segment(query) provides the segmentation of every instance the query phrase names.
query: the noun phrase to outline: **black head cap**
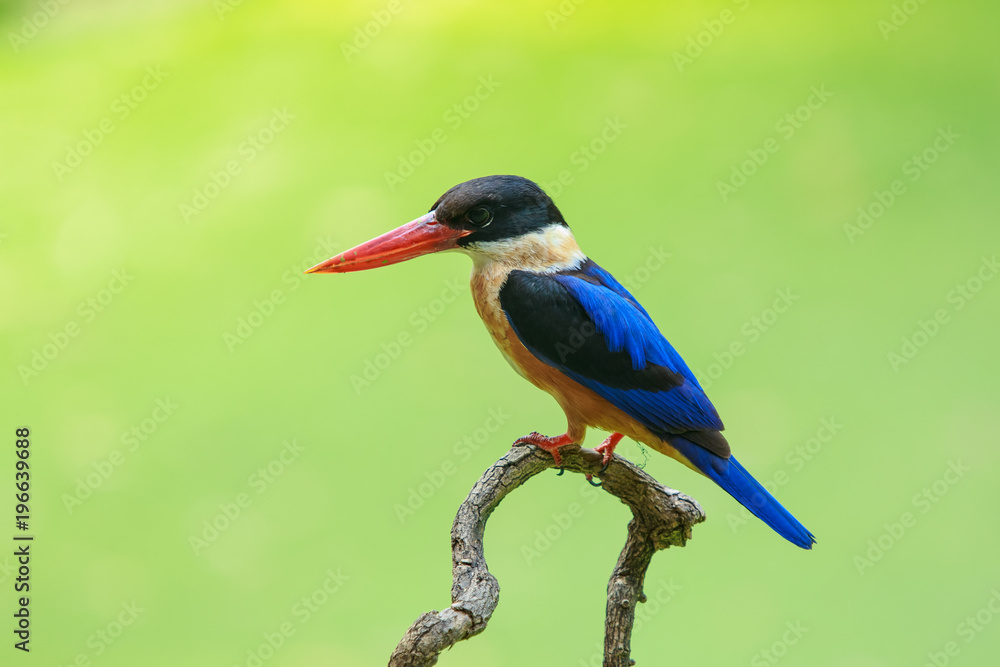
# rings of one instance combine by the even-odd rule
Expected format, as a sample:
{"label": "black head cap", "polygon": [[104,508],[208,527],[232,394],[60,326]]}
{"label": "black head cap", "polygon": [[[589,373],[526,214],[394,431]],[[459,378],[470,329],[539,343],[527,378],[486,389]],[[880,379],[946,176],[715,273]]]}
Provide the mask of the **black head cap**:
{"label": "black head cap", "polygon": [[459,245],[514,238],[553,225],[568,226],[554,203],[536,183],[522,177],[510,175],[494,175],[470,180],[454,186],[438,199],[432,208],[438,221],[453,228],[472,229],[473,233],[461,239]]}

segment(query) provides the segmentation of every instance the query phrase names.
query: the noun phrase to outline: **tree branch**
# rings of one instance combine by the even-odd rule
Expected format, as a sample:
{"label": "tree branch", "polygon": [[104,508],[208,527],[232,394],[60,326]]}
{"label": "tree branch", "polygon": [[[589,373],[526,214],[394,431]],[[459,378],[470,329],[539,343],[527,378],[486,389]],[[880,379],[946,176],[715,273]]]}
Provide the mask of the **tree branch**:
{"label": "tree branch", "polygon": [[[483,631],[498,603],[500,585],[488,570],[484,554],[483,538],[487,520],[493,511],[508,494],[532,477],[554,466],[553,458],[533,445],[514,447],[485,471],[458,510],[451,533],[453,568],[452,603],[449,608],[424,614],[408,630],[391,656],[388,667],[429,667],[436,664],[442,651]],[[600,453],[568,445],[560,450],[565,470],[599,477],[605,490],[629,506],[634,516],[628,525],[628,536],[608,585],[604,667],[627,667],[630,663],[630,642],[636,604],[645,600],[642,591],[645,574],[655,551],[672,546],[683,546],[691,536],[692,525],[705,520],[704,512],[695,500],[664,486],[633,464],[616,455],[603,473]]]}

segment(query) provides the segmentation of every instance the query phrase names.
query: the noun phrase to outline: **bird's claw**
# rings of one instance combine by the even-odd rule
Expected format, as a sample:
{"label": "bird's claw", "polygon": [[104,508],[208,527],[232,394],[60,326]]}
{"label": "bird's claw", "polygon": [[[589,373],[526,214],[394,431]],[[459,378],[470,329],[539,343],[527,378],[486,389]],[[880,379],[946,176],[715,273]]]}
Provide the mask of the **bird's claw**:
{"label": "bird's claw", "polygon": [[535,444],[534,440],[540,438],[545,437],[537,432],[534,431],[527,435],[522,436],[515,440],[513,444],[515,446],[522,446],[530,444]]}
{"label": "bird's claw", "polygon": [[559,448],[567,445],[574,444],[572,439],[568,433],[560,436],[553,437],[543,436],[537,432],[533,432],[528,435],[522,437],[515,441],[514,446],[529,444],[536,446],[552,455],[555,465],[558,467],[562,465],[562,458],[559,452]]}
{"label": "bird's claw", "polygon": [[602,473],[606,470],[613,457],[614,451],[618,444],[624,437],[624,435],[616,432],[609,436],[602,444],[595,448],[595,450],[603,455],[602,462],[604,466]]}
{"label": "bird's claw", "polygon": [[588,473],[585,477],[590,485],[596,487],[601,487],[603,483],[599,482],[594,482],[593,479],[594,475]]}

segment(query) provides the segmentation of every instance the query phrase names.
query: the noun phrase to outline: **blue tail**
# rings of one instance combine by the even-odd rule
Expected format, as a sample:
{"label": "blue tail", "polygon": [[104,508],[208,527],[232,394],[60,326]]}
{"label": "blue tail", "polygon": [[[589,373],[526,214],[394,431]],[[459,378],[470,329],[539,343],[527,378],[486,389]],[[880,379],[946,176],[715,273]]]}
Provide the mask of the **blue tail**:
{"label": "blue tail", "polygon": [[752,477],[734,457],[724,459],[691,442],[681,436],[672,435],[668,437],[670,444],[751,512],[787,540],[804,549],[811,549],[816,540],[812,534],[802,525],[756,480]]}

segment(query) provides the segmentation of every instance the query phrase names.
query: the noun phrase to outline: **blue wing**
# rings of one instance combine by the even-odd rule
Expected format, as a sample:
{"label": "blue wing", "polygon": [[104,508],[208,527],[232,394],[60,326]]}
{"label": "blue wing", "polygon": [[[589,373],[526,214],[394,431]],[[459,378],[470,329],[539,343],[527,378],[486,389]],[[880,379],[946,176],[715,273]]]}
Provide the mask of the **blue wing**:
{"label": "blue wing", "polygon": [[546,274],[512,271],[500,294],[501,304],[515,333],[532,354],[596,393],[658,434],[686,434],[689,439],[724,458],[729,456],[728,444],[719,432],[724,428],[718,414],[685,362],[659,331],[647,313],[629,292],[608,273],[589,260],[576,271]]}
{"label": "blue wing", "polygon": [[533,355],[599,395],[648,428],[682,454],[685,458],[786,539],[807,550],[816,540],[784,507],[731,456],[729,445],[720,432],[724,428],[718,414],[687,365],[661,333],[635,298],[608,273],[588,259],[578,270],[546,274],[513,270],[500,292],[500,303],[517,337]]}
{"label": "blue wing", "polygon": [[718,413],[677,351],[668,343],[639,302],[606,271],[589,260],[577,270],[548,274],[512,271],[500,292],[500,304],[517,336],[530,353],[598,394],[667,442],[706,475],[786,539],[806,550],[817,540],[729,453],[729,444],[719,431],[724,428]]}

